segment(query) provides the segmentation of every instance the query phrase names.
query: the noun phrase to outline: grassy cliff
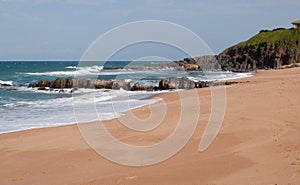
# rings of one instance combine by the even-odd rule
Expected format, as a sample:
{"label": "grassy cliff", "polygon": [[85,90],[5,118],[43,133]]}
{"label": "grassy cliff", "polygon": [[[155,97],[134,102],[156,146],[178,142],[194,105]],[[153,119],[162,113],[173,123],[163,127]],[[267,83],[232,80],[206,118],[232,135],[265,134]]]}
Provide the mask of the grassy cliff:
{"label": "grassy cliff", "polygon": [[257,49],[262,45],[265,43],[268,43],[277,47],[291,48],[292,49],[297,50],[298,46],[296,42],[300,37],[300,29],[287,29],[279,28],[271,31],[267,30],[263,30],[258,34],[251,38],[247,41],[239,43],[236,47],[252,47]]}
{"label": "grassy cliff", "polygon": [[242,71],[249,71],[257,69],[268,68],[279,68],[285,65],[289,65],[295,63],[300,62],[300,29],[289,29],[280,28],[272,30],[263,30],[248,40],[240,43],[227,49],[217,56],[218,59],[222,66],[223,70]]}

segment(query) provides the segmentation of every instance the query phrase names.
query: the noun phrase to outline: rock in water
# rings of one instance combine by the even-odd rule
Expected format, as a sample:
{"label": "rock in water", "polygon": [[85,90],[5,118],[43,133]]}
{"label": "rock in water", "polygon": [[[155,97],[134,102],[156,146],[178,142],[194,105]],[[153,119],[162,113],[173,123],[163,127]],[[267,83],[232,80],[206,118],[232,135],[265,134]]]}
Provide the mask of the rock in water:
{"label": "rock in water", "polygon": [[3,83],[5,84],[0,84],[0,86],[3,86],[8,87],[13,86],[11,84],[7,84]]}
{"label": "rock in water", "polygon": [[62,90],[65,88],[72,88],[71,93],[73,93],[79,89],[77,88],[100,89],[114,89],[118,90],[122,88],[123,89],[129,91],[145,91],[143,90],[150,91],[162,90],[177,89],[186,89],[201,88],[213,86],[230,85],[237,82],[231,82],[209,81],[202,81],[196,82],[192,81],[185,77],[180,78],[172,77],[168,78],[163,79],[159,82],[159,86],[147,86],[141,85],[137,82],[121,80],[111,81],[113,80],[105,80],[83,79],[59,78],[51,82],[42,80],[36,84],[29,84],[28,88],[29,87],[34,88],[38,87],[38,90],[49,90],[45,87],[49,87],[50,92],[55,91],[61,93],[66,91]]}
{"label": "rock in water", "polygon": [[73,79],[71,78],[58,78],[55,81],[51,82],[51,83],[50,87],[53,88],[72,88],[73,86]]}
{"label": "rock in water", "polygon": [[187,78],[185,77],[180,78],[172,77],[171,78],[167,78],[160,81],[159,84],[159,89],[163,90],[172,89],[190,89],[195,88],[195,83]]}
{"label": "rock in water", "polygon": [[113,83],[112,81],[108,80],[96,80],[95,83],[95,89],[112,89]]}

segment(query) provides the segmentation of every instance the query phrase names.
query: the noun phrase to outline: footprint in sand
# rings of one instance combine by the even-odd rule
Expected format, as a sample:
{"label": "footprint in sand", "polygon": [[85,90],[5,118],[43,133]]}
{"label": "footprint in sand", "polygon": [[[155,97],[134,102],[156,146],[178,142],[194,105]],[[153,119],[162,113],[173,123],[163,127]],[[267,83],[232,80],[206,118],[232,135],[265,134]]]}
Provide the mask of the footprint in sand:
{"label": "footprint in sand", "polygon": [[14,178],[10,180],[14,182],[20,181],[24,180],[22,179],[24,178]]}

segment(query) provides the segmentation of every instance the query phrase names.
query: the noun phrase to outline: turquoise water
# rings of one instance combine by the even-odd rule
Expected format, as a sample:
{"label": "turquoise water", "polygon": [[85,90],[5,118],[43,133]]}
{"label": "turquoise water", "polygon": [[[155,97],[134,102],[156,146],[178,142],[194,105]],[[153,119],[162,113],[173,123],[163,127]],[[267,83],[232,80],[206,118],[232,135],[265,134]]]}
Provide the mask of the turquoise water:
{"label": "turquoise water", "polygon": [[[67,88],[63,94],[56,91],[39,91],[36,89],[27,88],[28,84],[36,82],[40,80],[53,80],[59,77],[74,77],[75,73],[79,78],[84,78],[97,75],[99,79],[121,79],[137,81],[142,84],[147,85],[158,85],[159,80],[166,77],[188,77],[193,80],[206,80],[208,76],[212,79],[229,79],[240,78],[249,76],[249,74],[243,74],[224,72],[207,73],[205,77],[203,73],[195,71],[189,72],[179,71],[175,71],[171,69],[147,70],[128,70],[124,69],[108,70],[102,70],[103,66],[149,65],[154,65],[160,62],[141,62],[133,63],[120,61],[108,62],[89,62],[83,63],[78,67],[78,62],[27,62],[0,62],[0,84],[11,84],[12,86],[8,87],[0,86],[0,133],[26,129],[62,125],[72,123],[76,123],[76,119],[73,109],[73,96],[81,98],[82,108],[88,108],[91,104],[96,106],[98,115],[86,115],[84,121],[89,121],[98,119],[103,120],[111,119],[120,116],[124,111],[148,104],[154,103],[159,100],[145,100],[143,99],[159,92],[127,92],[123,90],[101,90],[81,89],[73,95]],[[94,93],[93,101],[84,99],[85,95],[90,93]]]}

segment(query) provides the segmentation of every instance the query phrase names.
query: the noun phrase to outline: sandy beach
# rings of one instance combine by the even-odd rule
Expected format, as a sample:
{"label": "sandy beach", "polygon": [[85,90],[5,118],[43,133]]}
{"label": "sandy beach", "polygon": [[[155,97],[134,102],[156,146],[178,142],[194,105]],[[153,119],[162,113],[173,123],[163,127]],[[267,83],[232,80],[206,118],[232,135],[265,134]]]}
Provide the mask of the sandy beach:
{"label": "sandy beach", "polygon": [[[185,147],[173,157],[161,163],[145,167],[130,167],[117,164],[102,157],[89,147],[81,135],[77,125],[72,125],[49,128],[35,129],[4,134],[0,134],[0,185],[22,184],[39,185],[45,184],[94,185],[103,184],[107,185],[130,184],[142,185],[159,184],[165,185],[184,184],[189,185],[194,184],[201,185],[212,184],[216,185],[239,184],[256,184],[260,185],[283,184],[297,185],[300,181],[300,113],[300,96],[296,93],[300,91],[300,68],[292,68],[292,69],[260,71],[253,77],[237,80],[244,83],[235,84],[226,87],[227,95],[227,101],[224,120],[221,130],[216,139],[206,151],[199,152],[198,147],[211,112],[211,96],[209,88],[193,90],[198,93],[200,101],[200,118],[195,132]],[[175,129],[180,113],[180,99],[178,93],[174,92],[155,96],[162,98],[161,102],[150,106],[154,116],[161,103],[165,103],[167,107],[166,115],[161,125],[154,130],[147,132],[139,132],[130,130],[121,124],[118,119],[105,121],[105,125],[111,134],[123,142],[134,145],[150,145],[162,141]],[[148,105],[124,114],[125,118],[132,113],[140,119],[147,119],[151,113]],[[181,96],[181,100],[191,98]]]}

